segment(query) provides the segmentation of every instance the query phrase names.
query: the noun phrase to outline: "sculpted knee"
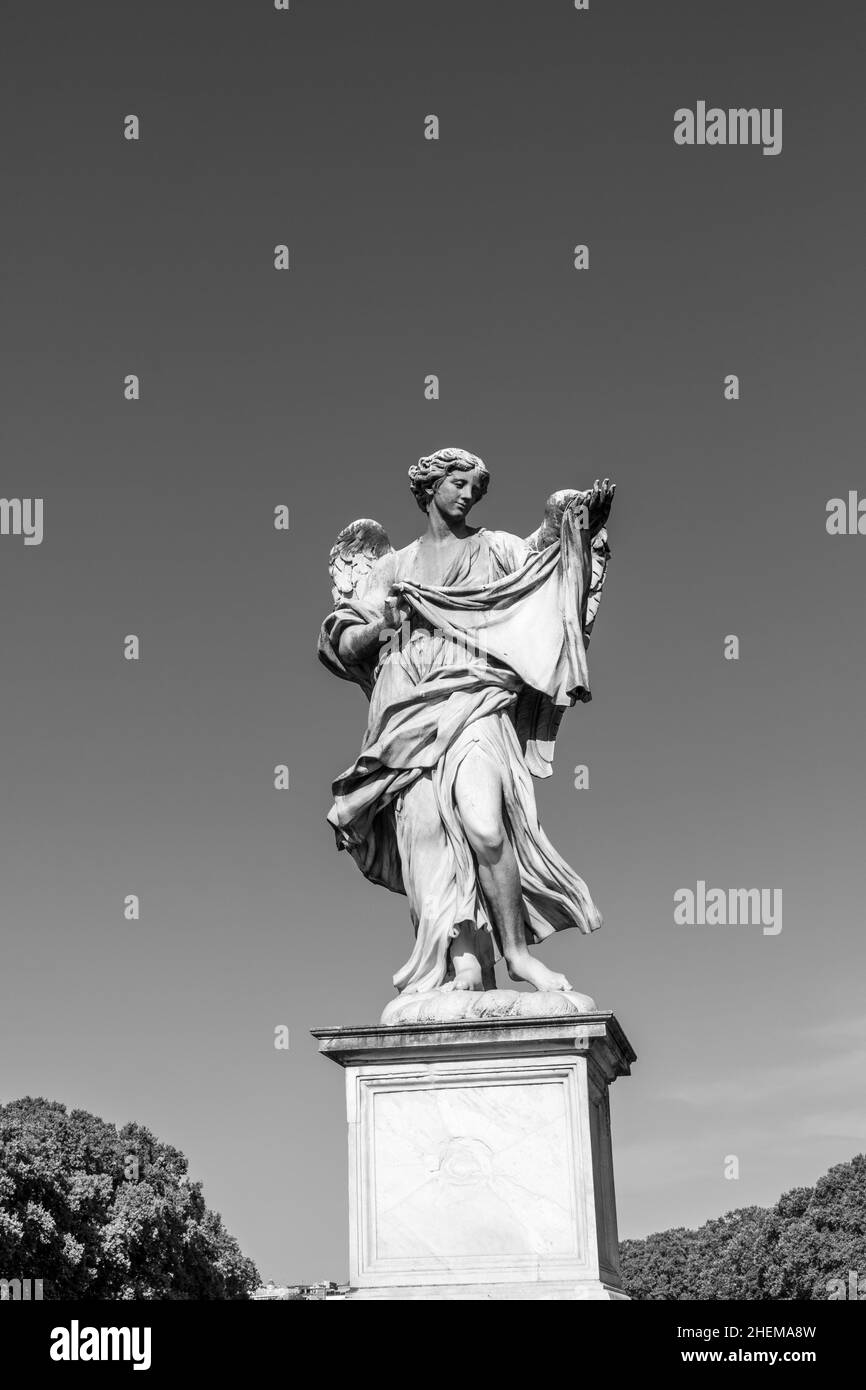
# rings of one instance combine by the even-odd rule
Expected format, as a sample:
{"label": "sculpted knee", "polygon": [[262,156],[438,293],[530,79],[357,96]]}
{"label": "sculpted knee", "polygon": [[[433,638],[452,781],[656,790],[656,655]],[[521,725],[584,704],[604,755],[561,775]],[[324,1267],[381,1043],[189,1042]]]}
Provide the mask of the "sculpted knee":
{"label": "sculpted knee", "polygon": [[468,837],[471,845],[477,856],[485,862],[495,862],[501,854],[504,845],[505,837],[504,827],[500,822],[486,821],[476,821],[466,827]]}

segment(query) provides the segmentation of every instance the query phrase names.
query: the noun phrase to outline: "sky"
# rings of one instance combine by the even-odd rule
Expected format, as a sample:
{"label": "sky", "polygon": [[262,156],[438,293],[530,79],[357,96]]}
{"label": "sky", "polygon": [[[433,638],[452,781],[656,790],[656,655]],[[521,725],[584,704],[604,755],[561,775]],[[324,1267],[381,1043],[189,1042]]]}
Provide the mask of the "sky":
{"label": "sky", "polygon": [[[286,13],[261,0],[65,4],[11,5],[2,18],[2,496],[44,499],[42,545],[2,534],[0,1098],[42,1094],[119,1124],[134,1119],[184,1151],[207,1196],[267,1281],[346,1278],[348,1242],[344,1076],[318,1052],[309,1029],[376,1022],[412,940],[405,900],[365,882],[326,824],[331,783],[358,755],[366,714],[364,696],[316,662],[316,635],[329,606],[328,547],[354,517],[376,517],[399,548],[423,525],[405,476],[419,456],[452,444],[482,455],[492,479],[472,522],[528,536],[553,489],[616,480],[608,583],[589,654],[594,700],[565,716],[553,778],[536,785],[541,819],[554,844],[587,881],[606,923],[592,938],[561,932],[541,957],[619,1019],[639,1058],[610,1095],[620,1235],[637,1236],[776,1198],[866,1148],[866,1016],[863,1009],[864,536],[827,534],[827,501],[866,489],[863,466],[862,16],[845,1],[593,0],[585,13],[564,0],[294,0]],[[783,109],[783,149],[677,146],[673,112],[698,104]],[[701,880],[710,887],[782,890],[783,930],[675,924],[674,893]],[[126,374],[140,375],[141,399],[124,400]],[[140,661],[123,660],[126,635],[140,637]],[[122,138],[127,114],[140,116],[140,140]],[[275,245],[290,247],[290,270],[274,270]],[[273,768],[289,765],[290,789],[274,790]],[[140,920],[124,919],[126,895],[140,895]],[[574,269],[574,245],[589,246],[589,269]],[[278,505],[290,507],[289,531],[272,526]],[[273,1048],[277,1026],[290,1028],[289,1051]],[[439,140],[423,138],[427,115],[439,116]],[[739,376],[739,400],[724,399],[727,375]]]}

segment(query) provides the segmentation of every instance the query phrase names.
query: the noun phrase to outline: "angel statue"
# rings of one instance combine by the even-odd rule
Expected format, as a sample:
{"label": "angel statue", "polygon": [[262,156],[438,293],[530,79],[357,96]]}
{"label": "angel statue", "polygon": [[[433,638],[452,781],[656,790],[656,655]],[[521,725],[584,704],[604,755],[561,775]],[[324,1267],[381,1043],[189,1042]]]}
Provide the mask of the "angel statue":
{"label": "angel statue", "polygon": [[586,650],[601,596],[609,554],[605,527],[616,488],[606,479],[586,491],[563,490],[549,497],[542,523],[528,538],[467,524],[470,509],[488,491],[489,471],[481,459],[462,449],[446,447],[409,468],[409,485],[428,523],[422,537],[396,551],[378,522],[361,518],[341,531],[329,555],[335,607],[321,627],[318,655],[332,673],[361,686],[370,701],[367,728],[359,758],[333,784],[334,803],[328,815],[339,848],[348,850],[367,880],[407,896],[416,939],[410,957],[393,978],[400,995],[496,989],[495,961],[503,957],[510,977],[544,992],[571,992],[570,982],[535,958],[529,947],[567,926],[588,934],[602,923],[583,879],[559,856],[539,824],[532,778],[551,775],[555,736],[565,708],[590,698]]}

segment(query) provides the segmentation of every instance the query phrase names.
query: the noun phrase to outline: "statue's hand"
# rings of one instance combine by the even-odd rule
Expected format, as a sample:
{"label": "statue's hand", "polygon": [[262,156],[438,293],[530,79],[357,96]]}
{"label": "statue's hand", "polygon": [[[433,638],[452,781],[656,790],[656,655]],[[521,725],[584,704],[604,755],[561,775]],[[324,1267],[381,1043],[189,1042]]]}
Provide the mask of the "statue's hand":
{"label": "statue's hand", "polygon": [[396,631],[400,629],[403,623],[409,619],[411,611],[400,593],[395,586],[392,586],[385,598],[383,606],[383,627]]}
{"label": "statue's hand", "polygon": [[595,480],[593,487],[585,492],[580,499],[587,508],[589,523],[589,533],[592,538],[606,525],[610,512],[616,487],[606,477],[603,481]]}

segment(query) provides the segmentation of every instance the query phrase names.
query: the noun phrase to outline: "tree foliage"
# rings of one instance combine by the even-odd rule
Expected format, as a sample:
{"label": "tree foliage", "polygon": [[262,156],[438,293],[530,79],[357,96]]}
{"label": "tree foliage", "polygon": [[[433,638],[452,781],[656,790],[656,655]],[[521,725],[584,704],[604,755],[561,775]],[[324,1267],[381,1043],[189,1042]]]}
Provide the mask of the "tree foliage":
{"label": "tree foliage", "polygon": [[811,1188],[798,1188],[785,1193],[772,1208],[750,1207],[735,1210],[694,1230],[679,1228],[622,1243],[620,1250],[624,1287],[632,1298],[642,1300],[825,1300],[834,1296],[834,1280],[847,1286],[850,1271],[858,1274],[860,1287],[866,1292],[866,1155],[858,1155],[850,1162],[835,1166]]}
{"label": "tree foliage", "polygon": [[91,1114],[40,1098],[25,1097],[0,1107],[0,1278],[43,1279],[44,1298],[135,1299],[245,1299],[258,1282],[258,1272],[223,1226],[221,1217],[206,1207],[200,1183],[189,1180],[186,1156],[139,1125],[128,1124],[119,1129]]}

